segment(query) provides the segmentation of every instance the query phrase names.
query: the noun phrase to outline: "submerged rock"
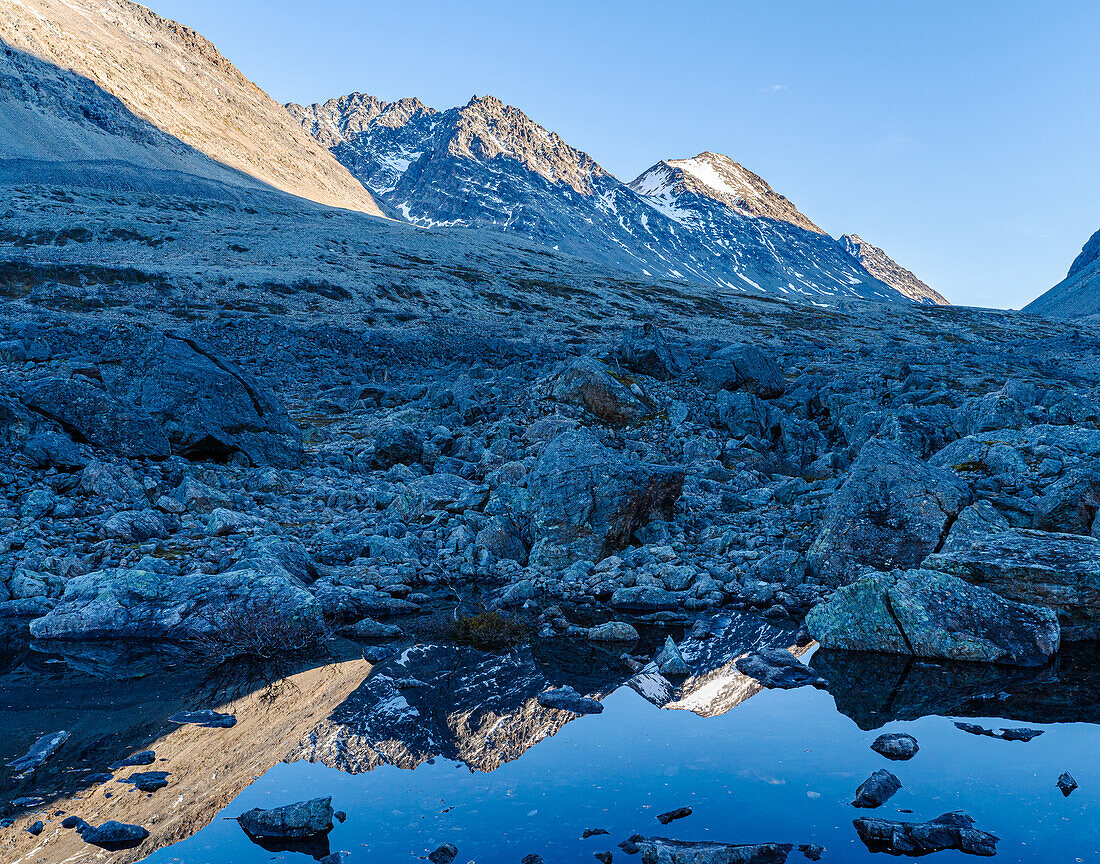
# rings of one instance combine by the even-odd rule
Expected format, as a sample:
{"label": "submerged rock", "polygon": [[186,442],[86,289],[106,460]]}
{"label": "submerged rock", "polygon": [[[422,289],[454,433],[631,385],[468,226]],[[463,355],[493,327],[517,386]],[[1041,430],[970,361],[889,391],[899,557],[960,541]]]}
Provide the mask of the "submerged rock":
{"label": "submerged rock", "polygon": [[837,590],[829,600],[813,608],[805,620],[810,634],[825,648],[878,651],[924,657],[1033,666],[1043,665],[1057,650],[1061,639],[1056,615],[1048,609],[1011,602],[989,590],[941,572],[925,570],[869,574]]}
{"label": "submerged rock", "polygon": [[331,797],[323,797],[270,809],[253,808],[237,817],[237,821],[250,836],[261,838],[307,838],[326,833],[333,828],[333,809],[331,805]]}
{"label": "submerged rock", "polygon": [[685,841],[662,838],[631,838],[634,845],[641,854],[641,864],[784,864],[793,848],[793,844],[778,844],[772,843],[745,845],[717,843],[706,841]]}
{"label": "submerged rock", "polygon": [[853,824],[860,838],[871,852],[884,852],[895,855],[920,856],[944,850],[954,850],[981,856],[992,856],[996,854],[996,848],[999,838],[994,835],[974,828],[974,820],[962,811],[953,811],[923,823],[892,821],[865,817],[854,820]]}
{"label": "submerged rock", "polygon": [[44,735],[38,739],[24,756],[10,762],[7,766],[13,769],[16,774],[26,773],[40,766],[52,756],[70,736],[70,731],[60,730]]}
{"label": "submerged rock", "polygon": [[192,724],[207,728],[232,728],[236,723],[236,718],[232,715],[221,713],[208,709],[177,712],[168,718],[170,722],[181,724]]}
{"label": "submerged rock", "polygon": [[890,798],[900,789],[902,784],[894,774],[884,769],[876,771],[858,787],[852,805],[859,808],[877,808]]}

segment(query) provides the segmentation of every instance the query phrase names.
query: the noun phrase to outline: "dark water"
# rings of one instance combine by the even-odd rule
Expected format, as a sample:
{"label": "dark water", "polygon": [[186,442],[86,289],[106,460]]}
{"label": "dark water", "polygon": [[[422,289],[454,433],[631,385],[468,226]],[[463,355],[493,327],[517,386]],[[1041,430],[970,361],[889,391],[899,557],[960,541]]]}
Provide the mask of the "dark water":
{"label": "dark water", "polygon": [[[788,642],[790,636],[754,621],[721,621],[712,637],[681,642],[693,676],[670,687],[650,670],[633,677],[612,652],[581,645],[553,652],[524,647],[500,656],[447,646],[414,648],[371,669],[359,661],[308,669],[281,689],[219,685],[217,693],[192,673],[150,674],[151,662],[123,681],[128,662],[33,656],[0,674],[0,721],[13,732],[0,751],[18,756],[40,730],[75,727],[73,750],[59,752],[54,772],[8,784],[10,796],[49,793],[39,815],[60,840],[28,850],[27,836],[7,835],[2,861],[95,860],[95,852],[56,827],[61,812],[96,805],[99,817],[143,822],[155,833],[144,848],[106,861],[146,860],[190,864],[309,862],[326,851],[346,850],[352,862],[414,862],[446,841],[459,847],[457,862],[517,862],[533,851],[552,862],[592,861],[594,852],[614,851],[616,861],[634,861],[615,846],[631,834],[738,843],[817,843],[827,848],[823,861],[890,860],[863,847],[851,823],[858,815],[921,821],[960,808],[1001,839],[996,860],[1012,862],[1100,862],[1100,678],[1094,646],[1069,652],[1051,669],[1027,671],[909,663],[897,658],[819,653],[809,662],[830,681],[830,690],[760,691],[730,665],[745,648]],[[231,817],[253,807],[272,807],[329,794],[348,816],[313,853],[265,850],[249,839]],[[152,769],[174,772],[169,787],[146,797],[114,785],[111,798],[81,799],[70,778],[147,745],[167,756]],[[536,693],[563,682],[602,698],[604,713],[570,720],[537,706]],[[181,732],[162,719],[182,705],[238,706],[238,729]],[[858,784],[879,767],[892,769],[904,787],[878,811],[858,810],[849,805]],[[906,731],[917,737],[921,750],[910,762],[889,762],[868,748],[882,731]],[[997,729],[1027,725],[1045,733],[1027,743],[975,736],[956,729],[953,718]],[[1081,787],[1066,799],[1054,785],[1060,773],[1069,770]],[[683,805],[694,814],[662,827],[654,816]],[[605,828],[611,835],[580,840],[584,828]],[[957,852],[940,852],[933,861],[974,860]],[[318,714],[295,720],[314,701]]]}

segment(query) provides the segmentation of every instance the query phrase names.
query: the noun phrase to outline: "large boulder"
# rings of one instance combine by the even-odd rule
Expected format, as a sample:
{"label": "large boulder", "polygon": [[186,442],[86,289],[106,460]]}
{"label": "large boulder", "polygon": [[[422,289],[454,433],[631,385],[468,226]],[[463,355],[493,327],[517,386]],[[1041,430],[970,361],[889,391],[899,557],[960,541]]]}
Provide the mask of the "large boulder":
{"label": "large boulder", "polygon": [[239,570],[218,574],[195,574],[169,577],[144,570],[106,569],[75,577],[68,582],[58,605],[46,615],[30,622],[31,635],[40,639],[142,638],[186,638],[212,632],[226,613],[236,609],[261,609],[289,619],[320,620],[320,608],[313,596],[295,580],[284,573],[264,575],[252,570]]}
{"label": "large boulder", "polygon": [[907,569],[919,566],[923,559],[938,548],[950,523],[969,502],[969,488],[950,472],[930,466],[896,445],[869,441],[853,464],[843,485],[829,499],[820,531],[808,554],[810,564],[821,580],[830,584],[842,584],[866,569]]}
{"label": "large boulder", "polygon": [[240,815],[237,820],[241,826],[250,836],[260,838],[306,838],[326,833],[333,828],[334,811],[331,805],[331,797],[324,797],[270,809],[254,808]]}
{"label": "large boulder", "polygon": [[727,390],[744,390],[765,399],[782,395],[786,389],[786,382],[781,368],[775,359],[751,344],[736,343],[714,352],[696,371],[696,375],[703,387],[712,391]]}
{"label": "large boulder", "polygon": [[551,396],[556,401],[580,406],[599,419],[612,425],[627,425],[651,414],[651,408],[631,390],[630,386],[612,375],[609,367],[591,358],[583,357],[574,361],[554,379],[551,388]]}
{"label": "large boulder", "polygon": [[238,452],[244,454],[252,464],[296,467],[302,456],[302,433],[273,394],[234,365],[188,337],[166,332],[143,339],[132,334],[112,340],[98,364],[108,394],[117,401],[138,407],[157,422],[170,444],[172,452],[189,458],[223,460]]}
{"label": "large boulder", "polygon": [[171,452],[168,440],[156,422],[145,412],[112,398],[101,388],[83,379],[49,379],[32,386],[23,397],[24,403],[32,409],[54,420],[78,439],[109,450],[129,458],[166,458]]}
{"label": "large boulder", "polygon": [[981,534],[952,535],[942,552],[928,556],[923,566],[959,577],[975,585],[983,586],[1010,600],[1047,607],[1057,613],[1061,624],[1063,641],[1100,640],[1100,540],[1085,535],[1047,532],[1015,528]]}
{"label": "large boulder", "polygon": [[684,482],[684,472],[678,469],[627,459],[603,446],[591,431],[579,430],[559,436],[547,446],[528,477],[528,487],[532,497],[532,535],[534,543],[530,558],[532,566],[561,567],[581,559],[597,561],[626,546],[634,532],[655,518],[671,519]]}
{"label": "large boulder", "polygon": [[930,658],[1034,666],[1044,664],[1059,649],[1060,633],[1057,617],[1050,609],[1017,603],[945,573],[928,570],[870,573],[837,590],[827,601],[812,609],[805,620],[808,632],[825,648],[884,652]]}
{"label": "large boulder", "polygon": [[663,838],[643,838],[632,841],[641,855],[641,864],[784,864],[793,848],[793,844],[728,844],[709,841],[688,841]]}
{"label": "large boulder", "polygon": [[1092,530],[1096,513],[1100,505],[1100,480],[1094,471],[1078,469],[1067,472],[1047,488],[1037,503],[1033,519],[1033,527],[1039,530],[1068,533],[1087,534]]}
{"label": "large boulder", "polygon": [[957,850],[964,853],[987,857],[994,856],[999,838],[994,835],[975,828],[974,820],[961,810],[941,815],[927,822],[920,823],[896,821],[864,817],[852,821],[860,838],[871,852],[884,852],[891,855],[917,857],[945,850]]}
{"label": "large boulder", "polygon": [[624,368],[631,372],[659,379],[666,379],[674,377],[686,368],[686,360],[681,352],[669,346],[660,330],[648,323],[626,330],[612,352],[614,359]]}

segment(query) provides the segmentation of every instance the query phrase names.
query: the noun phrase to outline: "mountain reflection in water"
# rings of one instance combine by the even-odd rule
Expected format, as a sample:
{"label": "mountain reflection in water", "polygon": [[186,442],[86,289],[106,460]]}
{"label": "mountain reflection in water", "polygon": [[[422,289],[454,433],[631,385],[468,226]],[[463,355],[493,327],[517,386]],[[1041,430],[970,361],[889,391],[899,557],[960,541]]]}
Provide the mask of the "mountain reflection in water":
{"label": "mountain reflection in water", "polygon": [[[1100,829],[1089,815],[1100,803],[1100,733],[1094,651],[1065,652],[1050,669],[1022,671],[978,666],[906,662],[900,658],[817,651],[809,663],[830,682],[828,691],[767,691],[735,669],[734,660],[751,649],[792,646],[793,634],[750,616],[725,616],[677,640],[692,674],[669,681],[651,665],[633,671],[620,657],[622,647],[561,640],[493,654],[451,645],[412,645],[372,667],[347,645],[348,656],[284,671],[274,680],[241,667],[213,677],[187,667],[180,656],[138,656],[106,646],[78,646],[63,654],[26,652],[0,659],[0,721],[10,733],[0,745],[4,764],[22,753],[43,732],[66,728],[74,735],[47,765],[24,780],[3,776],[3,802],[17,823],[1,832],[0,861],[99,861],[210,862],[310,861],[305,849],[273,853],[253,844],[235,822],[214,818],[328,794],[350,817],[330,834],[331,848],[354,852],[350,860],[407,862],[447,841],[459,845],[461,861],[517,861],[533,851],[552,861],[584,861],[635,832],[709,841],[822,843],[834,861],[877,861],[854,836],[850,803],[856,785],[885,763],[868,747],[880,727],[916,734],[922,750],[912,762],[892,767],[904,789],[875,816],[923,820],[955,808],[966,809],[983,829],[1002,835],[1001,858],[1015,861],[1100,860]],[[156,765],[114,772],[117,780],[136,770],[167,770],[169,787],[147,796],[116,782],[80,791],[78,778],[142,748],[157,750]],[[152,835],[137,849],[105,854],[60,825],[62,811],[97,824],[109,819],[143,824]],[[1025,745],[961,734],[943,715],[1060,725]],[[605,702],[604,714],[580,718],[538,705],[538,692],[565,684]],[[164,719],[178,709],[210,707],[238,716],[233,729],[178,728]],[[687,804],[695,815],[661,829],[652,816]],[[1082,787],[1066,799],[1052,785],[1061,771],[1072,770]],[[33,794],[47,799],[40,807],[13,812],[8,800]],[[605,827],[613,836],[579,840],[584,827]],[[48,821],[38,838],[22,830],[38,818]],[[640,652],[648,655],[664,634],[652,634]]]}

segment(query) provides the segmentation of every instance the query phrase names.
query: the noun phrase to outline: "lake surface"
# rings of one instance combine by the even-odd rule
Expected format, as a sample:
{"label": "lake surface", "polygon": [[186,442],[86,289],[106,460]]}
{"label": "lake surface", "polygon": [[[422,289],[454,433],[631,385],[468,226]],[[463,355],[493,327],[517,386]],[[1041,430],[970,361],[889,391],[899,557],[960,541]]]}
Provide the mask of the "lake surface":
{"label": "lake surface", "polygon": [[[38,687],[43,696],[36,728],[83,724],[64,765],[11,787],[20,796],[61,784],[147,745],[160,757],[149,769],[173,771],[169,787],[146,796],[116,782],[80,793],[54,789],[54,797],[4,831],[8,861],[115,860],[209,864],[312,860],[331,849],[350,852],[349,862],[414,862],[447,841],[459,848],[458,862],[517,862],[534,851],[554,861],[591,861],[595,852],[614,851],[615,861],[632,861],[615,844],[633,834],[736,843],[816,843],[827,848],[822,861],[858,862],[890,859],[865,849],[851,823],[858,816],[922,821],[960,808],[1001,839],[996,860],[1028,862],[1100,862],[1100,733],[1095,646],[1066,655],[1053,669],[1028,672],[906,663],[893,658],[817,654],[809,662],[830,681],[830,690],[763,691],[731,667],[732,658],[747,648],[789,641],[789,634],[751,620],[721,619],[710,636],[680,643],[695,674],[681,682],[665,682],[650,667],[632,675],[612,653],[588,646],[522,647],[498,656],[452,646],[415,646],[373,667],[357,657],[306,668],[273,685],[212,684],[189,673],[137,677],[105,679],[103,659],[74,673],[74,661],[30,655],[0,679],[0,718],[23,737],[2,747],[18,756],[33,738],[32,708],[12,704]],[[278,852],[255,845],[231,818],[252,807],[271,807],[330,794],[348,819],[332,829],[327,847]],[[84,845],[53,816],[41,838],[14,835],[28,819],[50,817],[57,809],[145,824],[153,834],[139,849],[108,854]],[[180,698],[196,707],[200,694],[206,706],[234,709],[239,725],[229,730],[178,727],[162,722]],[[535,694],[562,682],[602,698],[604,713],[576,718],[538,706]],[[904,787],[877,811],[858,810],[850,804],[857,786],[879,767],[894,771]],[[884,731],[908,731],[918,739],[921,751],[909,762],[889,762],[868,747]],[[994,728],[1027,726],[1044,732],[1027,743],[976,736],[955,728],[954,718]],[[79,688],[97,683],[116,700],[98,711]],[[686,805],[694,814],[661,827],[655,815]],[[1068,769],[1081,787],[1065,798],[1054,783]],[[957,852],[939,852],[936,861],[974,860]],[[62,705],[67,690],[85,707]],[[611,832],[581,840],[586,827]]]}

